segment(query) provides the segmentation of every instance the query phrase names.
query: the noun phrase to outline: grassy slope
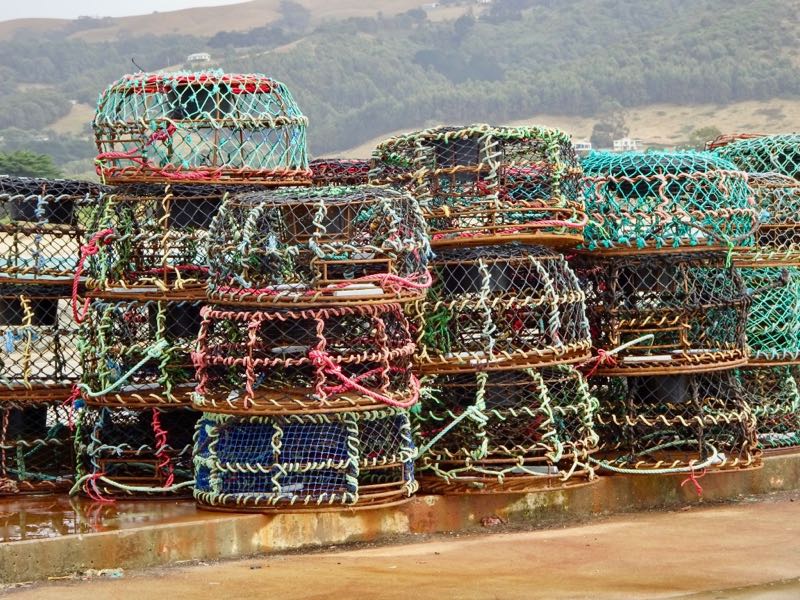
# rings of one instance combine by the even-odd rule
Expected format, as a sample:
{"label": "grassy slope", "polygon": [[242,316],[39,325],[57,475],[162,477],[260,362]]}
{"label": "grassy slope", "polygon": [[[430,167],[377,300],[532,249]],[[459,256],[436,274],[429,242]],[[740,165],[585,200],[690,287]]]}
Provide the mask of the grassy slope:
{"label": "grassy slope", "polygon": [[[112,26],[78,32],[71,36],[89,41],[103,41],[117,39],[121,34],[134,35],[152,34],[159,35],[168,35],[182,30],[199,36],[212,35],[221,30],[237,31],[249,29],[276,21],[280,16],[280,0],[251,0],[240,4],[212,7],[203,7],[118,18],[114,19]],[[296,0],[310,10],[316,22],[360,16],[376,16],[378,12],[388,15],[394,15],[423,5],[426,0]],[[0,23],[0,39],[8,39],[18,31],[25,30],[40,32],[63,28],[70,21],[61,19],[18,19]],[[446,18],[458,17],[464,9],[455,11],[447,10]],[[436,18],[437,11],[431,11],[431,17]]]}
{"label": "grassy slope", "polygon": [[[774,133],[799,130],[800,124],[800,99],[794,100],[772,100],[761,102],[753,101],[734,103],[727,106],[703,105],[690,106],[659,104],[640,107],[628,112],[627,117],[631,137],[640,138],[646,143],[673,145],[683,142],[691,131],[706,126],[714,126],[724,132],[751,132]],[[570,133],[574,139],[589,139],[595,118],[560,116],[542,114],[508,124],[515,125],[536,123],[558,128]],[[338,153],[344,157],[368,157],[378,142],[403,131],[393,131],[353,148],[345,149]],[[436,125],[429,123],[420,126]]]}

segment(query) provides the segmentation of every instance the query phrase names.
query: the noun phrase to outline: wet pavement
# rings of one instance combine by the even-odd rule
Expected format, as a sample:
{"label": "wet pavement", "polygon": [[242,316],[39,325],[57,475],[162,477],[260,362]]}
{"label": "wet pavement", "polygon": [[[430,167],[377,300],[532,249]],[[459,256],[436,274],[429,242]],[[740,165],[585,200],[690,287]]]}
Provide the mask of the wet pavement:
{"label": "wet pavement", "polygon": [[80,498],[70,498],[65,495],[55,496],[23,496],[16,498],[0,498],[0,542],[8,542],[128,529],[150,525],[176,523],[201,519],[205,513],[198,511],[192,500],[144,501],[128,501],[111,504],[94,502]]}
{"label": "wet pavement", "polygon": [[554,530],[463,536],[435,536],[421,543],[365,547],[346,551],[272,556],[204,565],[125,573],[122,579],[51,583],[10,593],[12,600],[111,598],[118,600],[209,598],[347,599],[525,599],[587,598],[601,600],[627,598],[645,599],[690,598],[697,600],[782,600],[800,598],[800,493],[794,492],[754,502],[654,513],[620,515],[600,522]]}

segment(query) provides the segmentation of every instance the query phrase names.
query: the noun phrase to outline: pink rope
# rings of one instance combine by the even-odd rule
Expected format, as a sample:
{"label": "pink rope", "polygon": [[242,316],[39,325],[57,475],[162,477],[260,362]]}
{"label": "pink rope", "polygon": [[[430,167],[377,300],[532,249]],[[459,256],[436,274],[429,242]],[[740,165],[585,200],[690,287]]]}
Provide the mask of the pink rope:
{"label": "pink rope", "polygon": [[360,385],[358,381],[369,374],[364,374],[356,378],[352,378],[343,373],[341,367],[333,361],[328,353],[315,349],[307,353],[313,365],[319,368],[325,373],[336,377],[341,380],[343,385],[334,387],[337,392],[354,390],[372,399],[394,407],[405,408],[411,407],[418,401],[420,385],[415,375],[411,372],[409,384],[413,395],[407,402],[399,402],[385,395],[380,394]]}

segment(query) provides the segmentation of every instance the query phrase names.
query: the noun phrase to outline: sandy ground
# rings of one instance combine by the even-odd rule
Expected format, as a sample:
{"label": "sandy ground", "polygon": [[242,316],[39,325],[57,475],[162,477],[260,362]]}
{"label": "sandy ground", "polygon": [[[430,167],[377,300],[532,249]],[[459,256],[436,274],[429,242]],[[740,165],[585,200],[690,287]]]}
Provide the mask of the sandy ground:
{"label": "sandy ground", "polygon": [[620,599],[695,598],[705,600],[759,599],[767,600],[800,599],[800,493],[794,492],[771,500],[661,513],[623,515],[600,522],[555,530],[441,537],[419,543],[307,554],[271,556],[213,564],[125,573],[123,578],[48,584],[9,593],[11,600],[109,598],[121,600],[200,598],[355,599],[559,599],[563,598]]}

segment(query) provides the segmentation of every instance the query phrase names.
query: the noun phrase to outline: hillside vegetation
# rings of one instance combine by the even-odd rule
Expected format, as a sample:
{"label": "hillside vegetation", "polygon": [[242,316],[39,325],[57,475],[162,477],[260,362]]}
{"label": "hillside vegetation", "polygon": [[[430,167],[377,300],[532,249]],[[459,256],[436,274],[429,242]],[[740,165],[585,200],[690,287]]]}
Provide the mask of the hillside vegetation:
{"label": "hillside vegetation", "polygon": [[[25,143],[24,130],[42,130],[57,122],[61,132],[46,136],[58,164],[90,156],[94,149],[87,143],[85,153],[77,157],[71,99],[92,106],[100,89],[133,67],[130,58],[147,70],[179,65],[189,52],[210,51],[217,65],[231,71],[262,71],[288,84],[310,121],[309,138],[312,151],[319,156],[355,147],[387,133],[433,123],[510,122],[545,114],[566,122],[593,122],[611,107],[633,113],[653,104],[704,106],[704,125],[726,126],[713,115],[729,104],[750,102],[766,111],[776,103],[800,99],[800,21],[796,17],[796,3],[783,0],[648,0],[497,0],[479,11],[473,3],[455,2],[436,11],[458,9],[459,18],[433,20],[434,13],[415,8],[397,15],[361,16],[325,21],[299,3],[282,1],[279,19],[270,18],[246,31],[221,31],[202,37],[190,28],[168,36],[147,35],[94,43],[69,35],[33,38],[22,35],[0,43],[0,78],[12,84],[0,87],[0,128],[6,145]],[[663,118],[664,126],[681,127],[660,133],[665,143],[679,143],[688,123]],[[356,6],[355,0],[328,1],[325,8],[333,15],[335,6]],[[252,3],[223,7],[233,12]]]}

